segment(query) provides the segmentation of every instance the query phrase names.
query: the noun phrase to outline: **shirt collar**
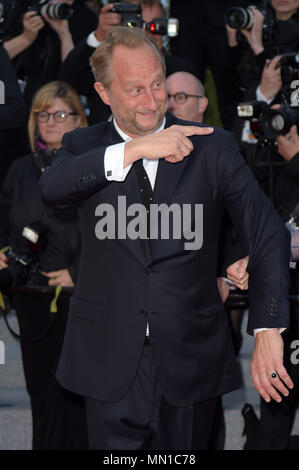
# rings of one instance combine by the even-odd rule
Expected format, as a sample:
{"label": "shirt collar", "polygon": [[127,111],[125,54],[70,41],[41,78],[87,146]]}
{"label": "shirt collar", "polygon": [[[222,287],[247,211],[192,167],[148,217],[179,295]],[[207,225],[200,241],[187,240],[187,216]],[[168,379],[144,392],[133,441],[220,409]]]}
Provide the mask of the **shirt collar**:
{"label": "shirt collar", "polygon": [[[117,132],[121,136],[124,141],[132,140],[132,137],[129,136],[124,132],[120,129],[116,122],[114,118],[113,119],[113,123]],[[166,121],[165,115],[159,128],[154,132],[152,133],[156,133],[164,129]]]}

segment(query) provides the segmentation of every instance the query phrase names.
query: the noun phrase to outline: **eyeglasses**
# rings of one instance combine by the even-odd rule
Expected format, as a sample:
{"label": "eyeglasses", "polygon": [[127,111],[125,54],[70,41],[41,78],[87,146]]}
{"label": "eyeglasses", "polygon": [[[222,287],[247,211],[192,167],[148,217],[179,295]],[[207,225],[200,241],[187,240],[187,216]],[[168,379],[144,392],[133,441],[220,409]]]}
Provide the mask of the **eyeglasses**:
{"label": "eyeglasses", "polygon": [[40,122],[48,122],[49,119],[51,115],[52,115],[55,121],[60,123],[65,121],[69,115],[77,115],[77,113],[73,112],[59,111],[53,112],[55,113],[50,113],[46,111],[42,111],[40,112],[36,112],[37,120]]}
{"label": "eyeglasses", "polygon": [[173,95],[169,94],[168,95],[169,100],[172,96],[173,97],[177,104],[184,104],[190,96],[191,97],[201,98],[204,96],[199,95],[187,94],[183,92],[179,92],[174,94]]}

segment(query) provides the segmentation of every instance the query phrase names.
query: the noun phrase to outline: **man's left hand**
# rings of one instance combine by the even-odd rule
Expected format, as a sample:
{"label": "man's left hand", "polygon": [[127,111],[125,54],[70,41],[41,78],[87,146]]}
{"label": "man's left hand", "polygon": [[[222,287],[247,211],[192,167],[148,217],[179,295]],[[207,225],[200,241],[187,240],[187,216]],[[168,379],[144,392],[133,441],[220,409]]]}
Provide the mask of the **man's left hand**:
{"label": "man's left hand", "polygon": [[282,399],[278,392],[285,396],[289,395],[288,389],[292,389],[294,385],[283,364],[283,340],[277,328],[257,332],[255,339],[255,345],[251,360],[251,370],[252,378],[255,388],[266,402],[270,402],[272,397],[276,402],[281,402]]}
{"label": "man's left hand", "polygon": [[237,261],[231,265],[227,268],[227,276],[236,286],[237,287],[242,290],[247,290],[248,288],[249,273],[246,271],[249,259],[249,256],[246,257],[241,259]]}

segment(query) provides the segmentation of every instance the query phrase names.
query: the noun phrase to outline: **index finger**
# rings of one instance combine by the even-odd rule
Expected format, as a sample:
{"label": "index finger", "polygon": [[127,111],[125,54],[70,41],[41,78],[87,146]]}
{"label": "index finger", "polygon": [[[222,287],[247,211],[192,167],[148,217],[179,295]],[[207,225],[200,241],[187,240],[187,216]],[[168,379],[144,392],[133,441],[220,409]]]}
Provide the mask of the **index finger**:
{"label": "index finger", "polygon": [[108,4],[106,5],[105,5],[101,8],[100,13],[103,14],[101,13],[106,14],[104,13],[110,12],[108,11],[114,8],[114,4]]}
{"label": "index finger", "polygon": [[48,272],[47,275],[49,278],[57,277],[57,275],[58,275],[62,272],[60,270],[56,271]]}
{"label": "index finger", "polygon": [[208,135],[214,132],[214,128],[210,127],[189,126],[188,126],[178,126],[182,132],[185,136],[200,135]]}
{"label": "index finger", "polygon": [[271,61],[269,65],[269,67],[273,68],[275,69],[278,65],[280,61],[282,56],[280,55],[276,56],[271,60]]}

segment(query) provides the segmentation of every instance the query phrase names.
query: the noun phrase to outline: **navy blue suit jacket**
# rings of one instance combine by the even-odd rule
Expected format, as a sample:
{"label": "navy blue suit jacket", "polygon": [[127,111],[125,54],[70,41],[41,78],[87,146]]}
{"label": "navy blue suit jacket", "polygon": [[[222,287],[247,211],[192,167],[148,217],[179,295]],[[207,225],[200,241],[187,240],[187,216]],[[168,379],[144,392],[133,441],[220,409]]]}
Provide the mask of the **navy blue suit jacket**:
{"label": "navy blue suit jacket", "polygon": [[[124,182],[108,182],[105,176],[103,156],[107,146],[122,141],[112,123],[105,122],[86,129],[81,129],[66,135],[60,155],[40,181],[44,201],[55,208],[78,205],[82,244],[79,278],[71,302],[70,313],[57,378],[64,387],[80,394],[106,401],[117,401],[126,393],[134,379],[143,348],[146,326],[149,322],[153,355],[163,393],[170,403],[180,406],[208,399],[230,391],[239,386],[239,382],[226,314],[220,299],[216,283],[219,233],[224,212],[228,211],[249,254],[251,310],[248,331],[261,327],[288,327],[289,246],[290,237],[271,203],[262,192],[242,157],[232,135],[218,128],[210,136],[193,136],[194,151],[181,162],[174,164],[159,159],[153,203],[203,204],[203,247],[194,251],[185,251],[184,239],[156,240],[147,240],[113,239],[98,240],[94,232],[99,218],[94,214],[99,204],[110,203],[117,210],[118,197],[126,195],[127,205],[141,201],[137,176],[133,166]],[[167,127],[173,124],[191,124],[167,114]]]}

